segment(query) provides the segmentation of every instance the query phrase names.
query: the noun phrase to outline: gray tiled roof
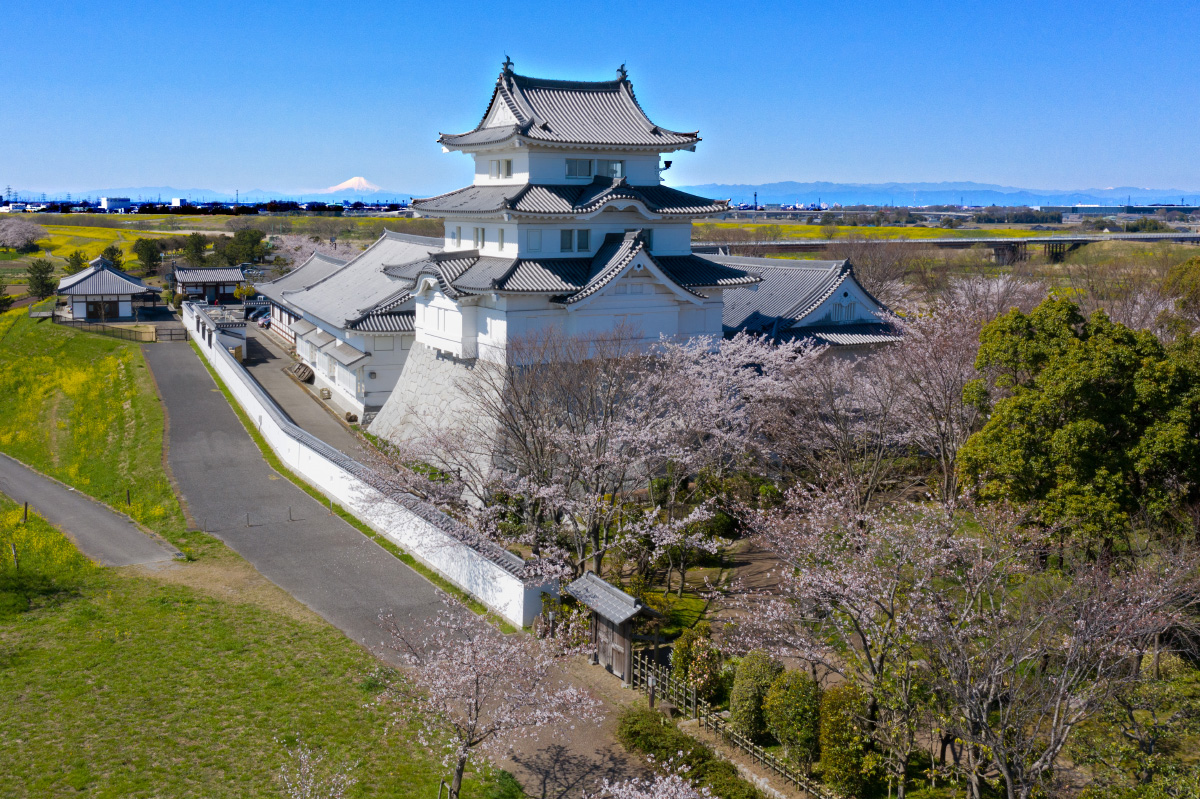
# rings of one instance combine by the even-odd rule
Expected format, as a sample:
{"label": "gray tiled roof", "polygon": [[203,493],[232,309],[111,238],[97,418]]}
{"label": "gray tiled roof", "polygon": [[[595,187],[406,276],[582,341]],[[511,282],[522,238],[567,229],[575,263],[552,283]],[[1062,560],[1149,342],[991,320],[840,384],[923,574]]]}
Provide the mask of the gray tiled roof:
{"label": "gray tiled roof", "polygon": [[645,186],[628,184],[624,179],[597,178],[587,185],[553,185],[535,184],[488,186],[474,185],[431,198],[414,200],[413,206],[421,212],[436,215],[485,215],[505,212],[541,216],[548,215],[571,216],[590,213],[615,200],[630,200],[640,202],[653,213],[671,216],[693,216],[720,213],[728,210],[728,202],[704,198],[661,185]]}
{"label": "gray tiled roof", "polygon": [[426,259],[432,250],[440,250],[443,241],[395,233],[388,231],[366,250],[316,283],[302,290],[285,294],[287,302],[304,313],[337,327],[347,328],[385,303],[392,302],[410,286],[390,275],[385,269]]}
{"label": "gray tiled roof", "polygon": [[826,344],[836,347],[878,344],[898,341],[901,337],[899,331],[884,322],[854,324],[806,326],[793,327],[785,333],[785,337],[799,339],[810,339],[819,344]]}
{"label": "gray tiled roof", "polygon": [[622,624],[643,610],[644,606],[635,598],[605,581],[593,572],[585,572],[582,576],[565,587],[566,592],[591,609],[602,618],[614,624]]}
{"label": "gray tiled roof", "polygon": [[175,267],[174,272],[175,280],[179,283],[235,283],[242,282],[245,278],[243,271],[240,267],[221,267],[199,268]]}
{"label": "gray tiled roof", "polygon": [[[494,292],[509,293],[532,293],[552,295],[569,304],[595,293],[615,277],[644,246],[644,240],[635,233],[608,235],[595,255],[575,258],[503,258],[479,255],[477,250],[447,251],[413,263],[385,268],[386,273],[393,278],[413,282],[422,273],[436,275],[443,290],[451,296]],[[666,276],[686,290],[707,287],[732,287],[749,285],[758,281],[756,274],[740,268],[721,264],[696,256],[650,256]]]}
{"label": "gray tiled roof", "polygon": [[368,315],[352,325],[352,330],[368,333],[410,333],[415,331],[415,311],[381,312],[376,312]]}
{"label": "gray tiled roof", "polygon": [[272,281],[256,284],[256,291],[281,305],[290,306],[286,295],[292,292],[300,291],[321,281],[345,264],[347,260],[320,253],[314,252],[309,258],[289,273]]}
{"label": "gray tiled roof", "polygon": [[138,279],[130,276],[114,267],[106,259],[97,259],[90,266],[73,275],[62,278],[57,289],[57,294],[70,296],[93,295],[134,295],[157,292]]}
{"label": "gray tiled roof", "polygon": [[[614,81],[591,82],[540,79],[514,74],[506,70],[500,74],[487,111],[476,129],[463,134],[442,134],[438,141],[448,147],[470,147],[497,143],[515,137],[547,145],[587,145],[646,148],[666,151],[694,146],[700,139],[697,132],[677,132],[654,125],[635,99],[631,83],[623,77]],[[483,127],[496,103],[501,105],[518,121],[488,128]]]}
{"label": "gray tiled roof", "polygon": [[728,266],[736,266],[756,272],[762,277],[761,282],[753,288],[729,290],[724,292],[723,325],[727,333],[743,331],[783,336],[785,331],[805,326],[804,319],[848,281],[856,285],[868,298],[875,300],[857,282],[850,261],[808,261],[711,255],[698,256]]}

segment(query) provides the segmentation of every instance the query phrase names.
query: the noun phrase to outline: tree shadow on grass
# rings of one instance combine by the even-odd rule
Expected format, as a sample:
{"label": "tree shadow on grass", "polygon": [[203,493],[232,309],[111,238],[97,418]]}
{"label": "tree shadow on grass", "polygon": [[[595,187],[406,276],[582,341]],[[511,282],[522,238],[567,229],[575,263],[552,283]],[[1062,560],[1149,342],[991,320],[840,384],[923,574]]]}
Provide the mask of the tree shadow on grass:
{"label": "tree shadow on grass", "polygon": [[510,759],[522,769],[525,794],[536,799],[558,799],[562,797],[579,797],[587,793],[596,793],[600,784],[605,778],[614,781],[629,777],[629,764],[607,747],[590,756],[579,754],[560,744],[552,744],[532,753],[514,753]]}

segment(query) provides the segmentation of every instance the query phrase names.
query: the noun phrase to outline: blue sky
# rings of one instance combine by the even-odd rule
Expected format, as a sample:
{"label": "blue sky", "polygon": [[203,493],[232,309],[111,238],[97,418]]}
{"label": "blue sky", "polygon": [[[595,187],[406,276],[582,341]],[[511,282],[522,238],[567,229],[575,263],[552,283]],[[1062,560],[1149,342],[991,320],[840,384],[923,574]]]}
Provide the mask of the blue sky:
{"label": "blue sky", "polygon": [[476,125],[506,52],[524,75],[607,80],[624,61],[641,102],[656,122],[677,129],[699,129],[704,140],[695,154],[680,154],[669,176],[674,184],[816,181],[858,182],[967,180],[1039,188],[1133,186],[1200,188],[1200,3],[921,2],[903,3],[696,2],[448,3],[353,2],[68,2],[0,4],[5,76],[0,91],[0,185],[48,192],[126,186],[295,191],[325,187],[359,174],[388,189],[424,194],[466,184],[470,171],[465,156],[442,154],[434,138]]}

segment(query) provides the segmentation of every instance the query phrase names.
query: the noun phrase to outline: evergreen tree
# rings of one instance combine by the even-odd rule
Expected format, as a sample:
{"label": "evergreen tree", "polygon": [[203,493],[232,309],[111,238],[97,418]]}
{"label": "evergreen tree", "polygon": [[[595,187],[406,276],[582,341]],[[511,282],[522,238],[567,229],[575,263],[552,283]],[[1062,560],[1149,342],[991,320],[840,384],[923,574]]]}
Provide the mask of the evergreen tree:
{"label": "evergreen tree", "polygon": [[59,281],[53,277],[54,268],[52,263],[45,259],[37,259],[31,263],[27,270],[28,286],[29,294],[38,299],[44,299],[54,293]]}

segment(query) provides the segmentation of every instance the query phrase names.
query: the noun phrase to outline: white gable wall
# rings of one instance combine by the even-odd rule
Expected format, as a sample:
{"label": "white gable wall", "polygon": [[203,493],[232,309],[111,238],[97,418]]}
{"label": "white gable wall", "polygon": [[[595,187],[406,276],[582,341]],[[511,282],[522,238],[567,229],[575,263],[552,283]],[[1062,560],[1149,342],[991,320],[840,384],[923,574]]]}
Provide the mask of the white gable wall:
{"label": "white gable wall", "polygon": [[865,291],[853,280],[846,280],[836,291],[812,312],[797,322],[795,326],[806,326],[832,324],[848,324],[880,321],[876,314],[882,309],[876,302],[868,297]]}

